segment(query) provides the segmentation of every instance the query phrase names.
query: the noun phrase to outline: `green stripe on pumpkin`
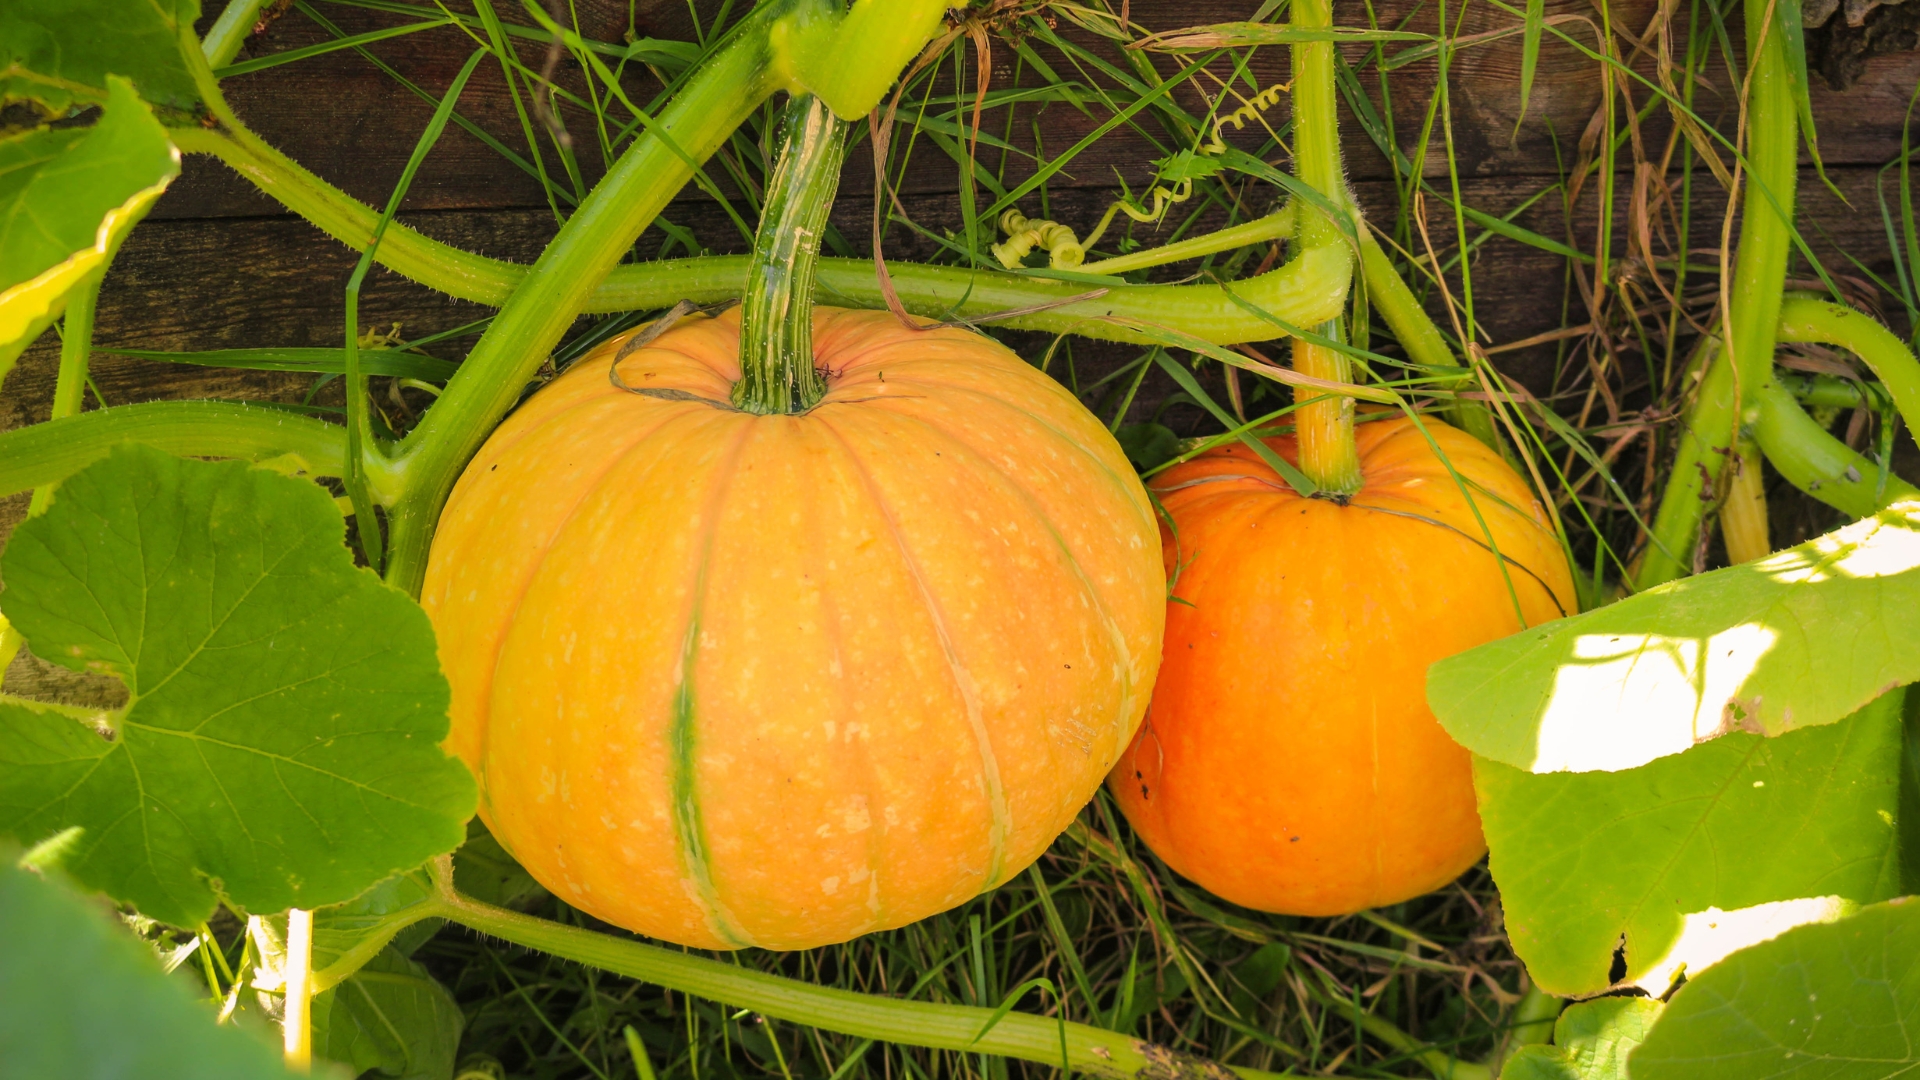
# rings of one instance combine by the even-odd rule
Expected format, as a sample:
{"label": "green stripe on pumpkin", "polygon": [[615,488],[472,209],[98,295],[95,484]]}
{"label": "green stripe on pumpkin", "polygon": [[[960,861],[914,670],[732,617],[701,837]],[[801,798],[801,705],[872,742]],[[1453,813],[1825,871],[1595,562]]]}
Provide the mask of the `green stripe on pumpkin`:
{"label": "green stripe on pumpkin", "polygon": [[702,545],[673,700],[669,744],[671,759],[670,793],[677,845],[684,873],[704,911],[709,931],[732,947],[743,948],[756,944],[719,898],[710,863],[711,844],[704,827],[697,784],[697,711],[693,680],[714,538],[731,472],[751,429],[744,429],[734,443],[715,489],[710,493],[705,538]]}
{"label": "green stripe on pumpkin", "polygon": [[[692,671],[702,617],[698,600],[689,622],[682,653],[680,679],[674,695],[669,736],[672,766],[671,789],[674,826],[683,869],[704,909],[709,930],[735,948],[753,945],[751,938],[737,924],[718,897],[709,859],[710,845],[704,829],[696,778],[696,713]],[[705,557],[696,589],[698,595],[704,595]]]}

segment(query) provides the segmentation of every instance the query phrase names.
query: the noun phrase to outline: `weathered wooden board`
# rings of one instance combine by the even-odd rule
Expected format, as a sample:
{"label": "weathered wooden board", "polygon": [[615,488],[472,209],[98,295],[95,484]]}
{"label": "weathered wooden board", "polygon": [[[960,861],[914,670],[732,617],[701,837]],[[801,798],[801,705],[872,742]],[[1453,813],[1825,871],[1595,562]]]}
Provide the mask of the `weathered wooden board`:
{"label": "weathered wooden board", "polygon": [[[306,165],[367,201],[384,202],[433,107],[364,58],[349,51],[233,79],[226,90],[248,124]],[[1601,101],[1600,64],[1548,35],[1525,122],[1519,122],[1520,38],[1509,37],[1461,52],[1449,69],[1456,160],[1463,173],[1476,176],[1557,175],[1556,138],[1566,158]],[[1875,58],[1862,79],[1842,96],[1816,79],[1813,97],[1827,163],[1879,165],[1898,153],[1902,119],[1920,75],[1920,54]],[[409,209],[454,209],[547,204],[535,180],[464,131],[451,127],[409,195]],[[375,43],[367,51],[416,84],[438,93],[471,52],[472,41],[451,32],[431,31]],[[989,114],[985,128],[1026,151],[1043,153],[1058,154],[1105,120],[1108,114],[1056,102],[1044,111]],[[243,182],[208,164],[198,169],[155,210],[158,216],[199,217],[272,213],[273,207]],[[1151,158],[1165,154],[1124,126],[1081,157],[1053,186],[1113,187],[1116,170],[1135,185],[1151,173]],[[1138,0],[1131,13],[1140,25],[1156,30],[1242,19],[1259,6],[1254,0]],[[499,66],[484,63],[463,94],[460,112],[513,145],[525,147]],[[1397,68],[1388,79],[1402,150],[1411,152],[1426,105],[1434,99],[1438,64],[1428,59]],[[330,40],[332,34],[296,10],[273,22],[242,55],[262,55]],[[693,33],[687,5],[668,0],[638,3],[635,22],[639,35],[684,39]],[[583,32],[616,42],[627,30],[628,4],[612,0],[577,3]],[[915,160],[905,191],[953,191],[959,167],[929,146]],[[1386,162],[1356,123],[1345,128],[1347,159],[1355,179],[1391,176]],[[315,9],[348,34],[404,22],[391,14],[320,0]],[[1382,24],[1433,32],[1436,5],[1384,0],[1372,6]],[[1724,122],[1735,107],[1725,74],[1713,71],[1695,106],[1708,121]],[[563,107],[585,177],[597,176],[601,160],[586,115]],[[1620,0],[1610,5],[1615,25],[1641,31],[1659,6],[1656,0]],[[1261,87],[1285,79],[1285,50],[1267,47],[1249,68]],[[1513,22],[1489,4],[1468,5],[1463,33],[1481,33]],[[1003,42],[992,52],[992,87],[1015,85],[1019,59]],[[1197,77],[1176,96],[1193,114],[1206,111],[1199,94],[1219,95],[1218,85]],[[1547,13],[1597,21],[1596,8],[1584,0],[1554,0]],[[1445,148],[1436,128],[1426,165],[1429,176],[1446,174]],[[855,153],[847,186],[856,191],[870,184],[867,161]],[[1555,27],[1591,49],[1596,38],[1588,23],[1574,22]],[[659,90],[659,81],[643,75],[632,80],[636,101]],[[1146,54],[1163,74],[1180,71],[1178,56]],[[1376,107],[1384,102],[1378,79],[1370,73],[1361,80]],[[1008,165],[1009,178],[1029,176],[1033,163],[1016,157]],[[1364,6],[1338,5],[1341,20],[1365,20]],[[525,45],[524,60],[538,70],[545,47]],[[1649,139],[1665,138],[1665,123],[1656,117],[1647,125]],[[1655,65],[1636,54],[1634,68],[1650,79]],[[967,64],[963,98],[970,102],[976,75]],[[951,93],[957,73],[947,70],[935,86]],[[1077,41],[1092,40],[1064,25],[1060,33]],[[556,81],[569,84],[568,63],[563,60]],[[558,174],[559,163],[548,146],[547,167]],[[1650,96],[1644,85],[1633,96],[1642,103]]]}

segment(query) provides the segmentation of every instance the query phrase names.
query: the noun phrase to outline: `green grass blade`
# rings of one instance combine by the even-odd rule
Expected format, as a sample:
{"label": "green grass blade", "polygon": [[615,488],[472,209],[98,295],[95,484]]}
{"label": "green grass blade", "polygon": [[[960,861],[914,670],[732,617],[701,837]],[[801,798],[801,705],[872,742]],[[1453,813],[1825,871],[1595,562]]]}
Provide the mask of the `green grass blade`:
{"label": "green grass blade", "polygon": [[1544,0],[1527,0],[1523,37],[1523,51],[1519,90],[1520,96],[1519,115],[1516,120],[1515,129],[1516,138],[1520,126],[1524,121],[1528,110],[1532,86],[1536,73],[1544,20]]}
{"label": "green grass blade", "polygon": [[[245,348],[190,352],[116,348],[102,348],[97,351],[152,361],[234,369],[282,371],[340,375],[346,372],[346,350],[342,348]],[[367,349],[360,352],[362,374],[416,379],[437,383],[449,378],[458,365],[450,361],[393,349]]]}
{"label": "green grass blade", "polygon": [[333,52],[345,48],[352,48],[417,32],[452,25],[453,19],[443,17],[405,25],[385,28],[253,59],[215,69],[214,76],[222,79],[269,69],[288,63]]}

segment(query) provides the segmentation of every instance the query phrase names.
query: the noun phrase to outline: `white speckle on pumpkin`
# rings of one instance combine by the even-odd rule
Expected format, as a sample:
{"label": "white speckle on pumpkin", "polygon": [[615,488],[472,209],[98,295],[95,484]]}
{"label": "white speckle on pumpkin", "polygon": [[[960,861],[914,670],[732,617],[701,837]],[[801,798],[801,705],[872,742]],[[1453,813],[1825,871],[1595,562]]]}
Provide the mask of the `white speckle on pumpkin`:
{"label": "white speckle on pumpkin", "polygon": [[841,879],[838,875],[827,877],[821,881],[821,887],[824,894],[830,896],[836,893],[841,883]]}
{"label": "white speckle on pumpkin", "polygon": [[871,815],[868,808],[868,801],[865,795],[855,795],[850,797],[848,809],[844,811],[843,826],[848,833],[859,833],[871,827]]}

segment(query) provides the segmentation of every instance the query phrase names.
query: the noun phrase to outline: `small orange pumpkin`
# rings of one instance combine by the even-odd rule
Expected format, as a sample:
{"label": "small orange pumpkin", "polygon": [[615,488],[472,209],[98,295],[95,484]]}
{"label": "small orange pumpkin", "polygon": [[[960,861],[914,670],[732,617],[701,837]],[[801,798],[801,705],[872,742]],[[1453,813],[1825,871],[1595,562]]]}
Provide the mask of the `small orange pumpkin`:
{"label": "small orange pumpkin", "polygon": [[1150,502],[1114,439],[1066,390],[991,340],[955,329],[909,332],[885,312],[814,311],[814,354],[829,383],[825,399],[802,415],[750,415],[728,403],[740,370],[738,313],[688,320],[617,363],[628,392],[609,384],[609,367],[625,339],[612,340],[534,396],[495,432],[458,481],[434,539],[423,596],[453,693],[449,745],[476,773],[484,821],[535,877],[568,902],[618,926],[690,946],[801,949],[928,917],[1002,883],[1037,857],[1097,789],[1140,721],[1159,660],[1165,589]]}
{"label": "small orange pumpkin", "polygon": [[[1486,850],[1474,802],[1469,753],[1450,739],[1426,707],[1423,683],[1429,663],[1498,637],[1573,611],[1574,595],[1565,556],[1528,487],[1492,450],[1434,419],[1423,423],[1469,488],[1508,568],[1504,575],[1460,486],[1414,424],[1401,418],[1360,424],[1355,431],[1364,485],[1348,504],[1301,497],[1245,446],[1230,445],[1163,472],[1151,484],[1174,525],[1163,533],[1165,563],[1174,579],[1161,668],[1147,720],[1111,776],[1111,788],[1140,837],[1172,868],[1225,899],[1259,910],[1302,915],[1343,914],[1407,899],[1438,887],[1467,869]],[[1290,435],[1267,443],[1291,462],[1297,450]]]}

